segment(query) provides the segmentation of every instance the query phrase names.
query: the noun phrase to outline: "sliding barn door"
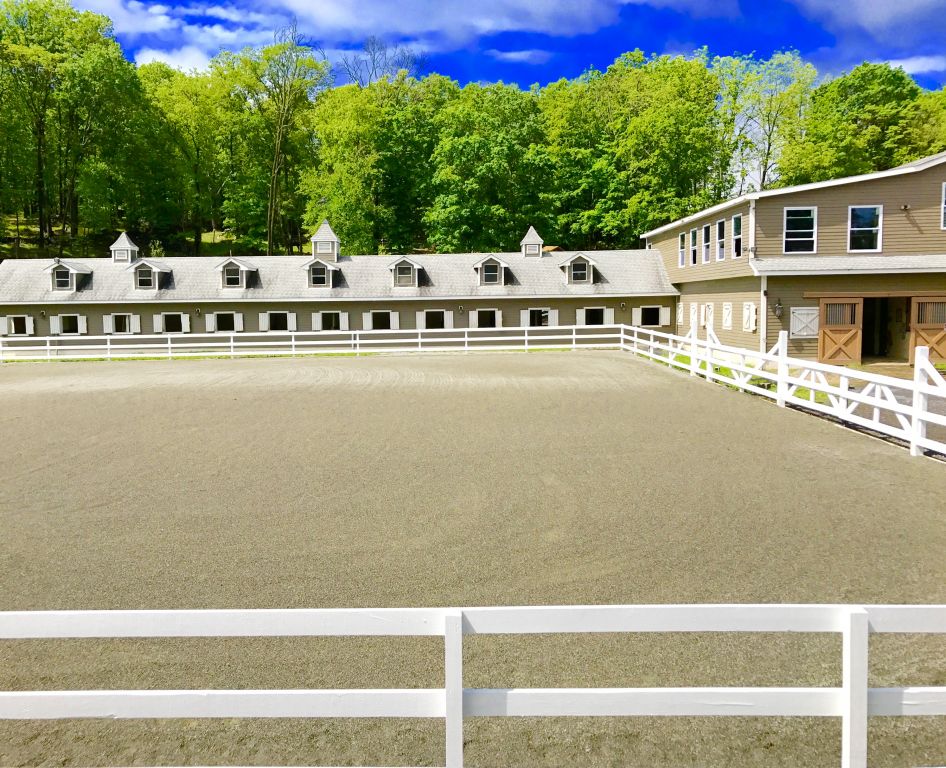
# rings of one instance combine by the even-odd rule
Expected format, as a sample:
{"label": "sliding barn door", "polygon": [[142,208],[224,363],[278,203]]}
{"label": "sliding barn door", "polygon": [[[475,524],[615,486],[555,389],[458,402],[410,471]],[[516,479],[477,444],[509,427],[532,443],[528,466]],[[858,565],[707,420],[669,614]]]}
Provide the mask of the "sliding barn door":
{"label": "sliding barn door", "polygon": [[919,346],[929,346],[930,359],[937,361],[946,361],[946,298],[934,298],[920,297],[912,299],[911,316],[911,330],[910,363],[914,358],[914,350]]}
{"label": "sliding barn door", "polygon": [[862,349],[863,299],[829,299],[820,299],[819,358],[821,362],[842,365],[860,362]]}

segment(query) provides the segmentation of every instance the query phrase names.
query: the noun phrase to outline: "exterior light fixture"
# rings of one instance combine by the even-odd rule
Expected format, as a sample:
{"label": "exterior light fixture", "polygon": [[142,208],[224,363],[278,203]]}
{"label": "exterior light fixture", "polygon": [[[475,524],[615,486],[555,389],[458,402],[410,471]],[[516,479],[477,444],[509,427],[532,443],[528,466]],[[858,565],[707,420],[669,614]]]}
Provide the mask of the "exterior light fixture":
{"label": "exterior light fixture", "polygon": [[463,305],[459,305],[458,310],[459,314],[464,314],[464,309]]}
{"label": "exterior light fixture", "polygon": [[780,299],[777,299],[776,303],[773,308],[774,315],[777,319],[781,319],[784,309]]}
{"label": "exterior light fixture", "polygon": [[200,308],[196,308],[195,312],[199,317],[201,314],[201,310]]}
{"label": "exterior light fixture", "polygon": [[620,305],[620,309],[623,311],[627,310],[626,309],[626,302],[621,302]]}

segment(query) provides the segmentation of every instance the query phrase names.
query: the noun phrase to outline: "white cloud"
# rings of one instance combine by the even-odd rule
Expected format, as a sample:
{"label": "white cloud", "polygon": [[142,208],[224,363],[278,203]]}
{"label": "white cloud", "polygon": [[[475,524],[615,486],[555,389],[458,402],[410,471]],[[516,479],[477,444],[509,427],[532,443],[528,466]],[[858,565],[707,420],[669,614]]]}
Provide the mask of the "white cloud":
{"label": "white cloud", "polygon": [[931,55],[927,56],[913,56],[900,59],[894,59],[887,61],[891,66],[903,68],[905,72],[912,75],[917,74],[937,73],[946,72],[946,56],[942,55]]}
{"label": "white cloud", "polygon": [[537,65],[546,63],[552,56],[552,52],[539,49],[533,49],[506,51],[502,51],[495,49],[490,49],[485,51],[487,55],[502,62],[533,64]]}
{"label": "white cloud", "polygon": [[75,4],[79,9],[92,11],[108,16],[112,21],[116,34],[134,37],[174,30],[178,27],[178,22],[169,15],[167,5],[147,5],[136,0],[125,1],[121,0],[80,0]]}
{"label": "white cloud", "polygon": [[195,46],[185,46],[174,50],[160,50],[152,48],[142,48],[135,55],[135,63],[141,65],[157,61],[163,62],[176,69],[187,72],[194,70],[204,71],[209,67],[210,55]]}

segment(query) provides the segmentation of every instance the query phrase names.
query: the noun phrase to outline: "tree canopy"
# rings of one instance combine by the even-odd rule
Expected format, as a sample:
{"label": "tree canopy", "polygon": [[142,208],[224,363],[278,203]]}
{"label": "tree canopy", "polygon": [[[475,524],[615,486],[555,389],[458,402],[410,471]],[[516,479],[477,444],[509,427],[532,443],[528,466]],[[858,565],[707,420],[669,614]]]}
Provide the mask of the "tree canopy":
{"label": "tree canopy", "polygon": [[[201,254],[218,235],[231,250],[261,254],[303,251],[307,235],[327,216],[340,236],[344,253],[513,250],[530,223],[550,242],[569,248],[637,247],[641,232],[746,191],[875,171],[946,149],[946,91],[924,91],[902,69],[868,62],[834,78],[823,78],[795,52],[711,58],[705,49],[688,56],[650,56],[639,50],[625,53],[604,71],[590,70],[579,77],[525,89],[502,82],[461,84],[437,74],[421,75],[422,58],[374,38],[335,66],[294,27],[274,32],[272,45],[221,53],[205,72],[180,72],[158,62],[137,68],[126,59],[106,16],[74,9],[66,0],[0,0],[0,255],[95,254],[118,229],[126,229],[154,252]],[[333,84],[332,71],[347,74],[350,84]]]}

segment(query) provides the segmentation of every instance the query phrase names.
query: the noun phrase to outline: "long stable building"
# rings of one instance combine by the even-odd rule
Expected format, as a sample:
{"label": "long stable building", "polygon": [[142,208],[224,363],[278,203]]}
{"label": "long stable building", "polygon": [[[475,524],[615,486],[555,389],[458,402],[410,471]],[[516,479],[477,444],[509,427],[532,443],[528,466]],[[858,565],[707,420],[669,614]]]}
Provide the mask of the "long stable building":
{"label": "long stable building", "polygon": [[725,344],[764,351],[775,343],[781,330],[789,331],[789,354],[843,364],[869,359],[911,360],[916,345],[929,346],[933,359],[946,359],[946,152],[890,170],[812,184],[747,194],[645,233],[646,249],[572,252],[547,249],[531,226],[517,253],[341,256],[339,240],[326,221],[312,238],[312,256],[142,259],[135,244],[123,233],[111,248],[111,258],[52,260],[8,260],[0,264],[0,337],[57,336],[517,327],[628,324],[705,337],[712,332]]}

